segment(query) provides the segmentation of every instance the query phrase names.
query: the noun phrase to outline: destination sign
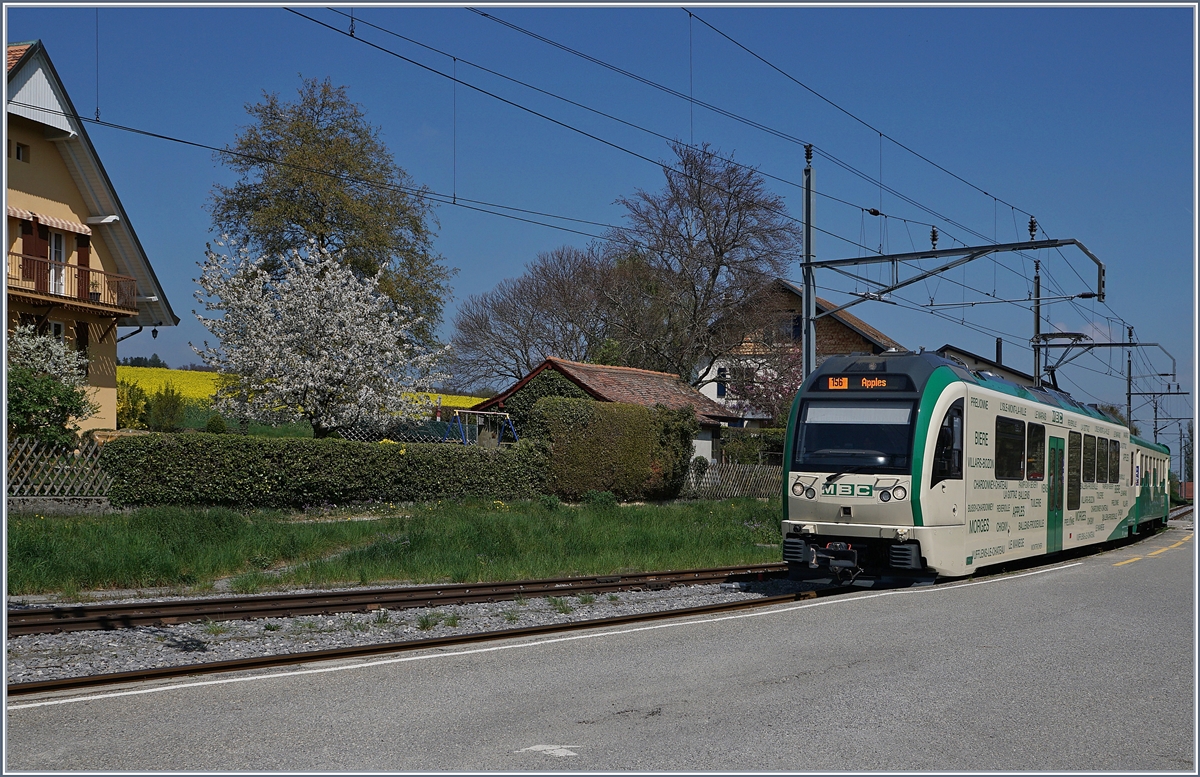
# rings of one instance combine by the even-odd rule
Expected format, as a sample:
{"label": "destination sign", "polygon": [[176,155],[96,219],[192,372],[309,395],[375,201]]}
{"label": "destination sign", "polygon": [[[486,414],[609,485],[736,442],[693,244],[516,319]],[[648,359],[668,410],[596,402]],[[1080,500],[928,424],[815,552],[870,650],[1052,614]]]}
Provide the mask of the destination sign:
{"label": "destination sign", "polygon": [[824,388],[828,390],[907,390],[909,381],[903,376],[860,376],[828,376]]}

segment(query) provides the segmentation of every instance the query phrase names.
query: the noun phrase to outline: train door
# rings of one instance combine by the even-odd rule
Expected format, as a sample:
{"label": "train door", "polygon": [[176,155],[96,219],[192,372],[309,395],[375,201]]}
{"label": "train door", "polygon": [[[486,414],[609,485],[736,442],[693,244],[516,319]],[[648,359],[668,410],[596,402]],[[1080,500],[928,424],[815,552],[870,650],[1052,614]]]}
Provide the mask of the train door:
{"label": "train door", "polygon": [[1063,438],[1050,436],[1048,441],[1046,478],[1048,482],[1047,507],[1047,536],[1046,553],[1062,551],[1064,477],[1065,467],[1065,447]]}

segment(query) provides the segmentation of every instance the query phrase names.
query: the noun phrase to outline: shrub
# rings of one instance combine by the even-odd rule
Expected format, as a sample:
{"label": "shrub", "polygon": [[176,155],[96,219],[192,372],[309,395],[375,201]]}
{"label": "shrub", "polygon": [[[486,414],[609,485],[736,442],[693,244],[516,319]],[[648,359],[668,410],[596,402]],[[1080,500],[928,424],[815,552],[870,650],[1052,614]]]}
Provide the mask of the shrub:
{"label": "shrub", "polygon": [[640,406],[547,396],[536,404],[529,426],[539,436],[550,441],[552,452],[547,481],[549,490],[565,499],[576,501],[590,490],[610,491],[619,499],[625,501],[649,498],[659,499],[677,496],[684,483],[697,424],[691,410],[674,411],[661,407],[651,409]]}
{"label": "shrub", "polygon": [[79,427],[73,420],[88,417],[94,409],[87,397],[85,389],[65,383],[53,374],[37,373],[27,367],[10,367],[7,376],[7,420],[9,437],[28,436],[50,445],[74,445]]}
{"label": "shrub", "polygon": [[209,419],[205,426],[205,431],[214,434],[223,434],[227,432],[227,426],[222,416],[215,412]]}
{"label": "shrub", "polygon": [[723,460],[730,463],[751,465],[758,464],[781,464],[786,429],[778,428],[723,428],[721,446]]}
{"label": "shrub", "polygon": [[518,391],[504,401],[503,411],[509,413],[519,436],[541,439],[549,439],[549,430],[535,420],[534,408],[539,400],[550,397],[557,397],[592,400],[588,394],[567,378],[555,370],[547,369],[537,375]]}
{"label": "shrub", "polygon": [[267,438],[237,435],[149,435],[115,439],[102,446],[101,465],[113,480],[109,499],[115,505],[222,505],[241,509],[255,507],[292,507],[372,501],[401,502],[478,497],[492,499],[532,498],[545,488],[546,446],[527,440],[512,448],[496,449],[433,443],[384,445],[343,440],[302,438]]}
{"label": "shrub", "polygon": [[174,431],[179,428],[183,419],[185,410],[184,396],[175,388],[174,384],[168,382],[159,387],[148,399],[146,415],[148,428],[153,431],[163,432]]}
{"label": "shrub", "polygon": [[584,493],[582,501],[586,504],[601,509],[614,507],[618,504],[615,495],[609,491],[601,491],[592,489]]}
{"label": "shrub", "polygon": [[120,379],[117,382],[117,403],[116,407],[117,419],[117,429],[144,429],[148,397],[145,390],[136,383]]}

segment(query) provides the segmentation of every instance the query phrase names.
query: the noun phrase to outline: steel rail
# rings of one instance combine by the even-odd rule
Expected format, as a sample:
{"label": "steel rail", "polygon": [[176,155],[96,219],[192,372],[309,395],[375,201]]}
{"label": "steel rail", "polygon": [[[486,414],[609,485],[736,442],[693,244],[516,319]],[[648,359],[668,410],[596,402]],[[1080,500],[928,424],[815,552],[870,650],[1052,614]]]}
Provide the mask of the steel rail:
{"label": "steel rail", "polygon": [[180,600],[118,604],[9,609],[7,613],[7,633],[12,636],[86,630],[108,630],[154,625],[167,625],[204,620],[252,619],[413,608],[512,600],[518,596],[533,597],[582,593],[603,593],[640,588],[654,590],[674,586],[728,581],[736,577],[786,574],[787,564],[776,563],[703,569],[491,583],[454,584],[397,588]]}
{"label": "steel rail", "polygon": [[541,626],[517,628],[447,637],[421,639],[303,652],[291,653],[168,667],[159,667],[127,672],[9,684],[6,691],[9,697],[46,692],[73,690],[101,686],[205,674],[252,670],[307,663],[349,659],[381,654],[450,647],[493,640],[537,636],[578,630],[609,627],[672,618],[717,614],[751,608],[768,606],[842,592],[853,589],[830,589],[821,591],[809,591],[727,603]]}

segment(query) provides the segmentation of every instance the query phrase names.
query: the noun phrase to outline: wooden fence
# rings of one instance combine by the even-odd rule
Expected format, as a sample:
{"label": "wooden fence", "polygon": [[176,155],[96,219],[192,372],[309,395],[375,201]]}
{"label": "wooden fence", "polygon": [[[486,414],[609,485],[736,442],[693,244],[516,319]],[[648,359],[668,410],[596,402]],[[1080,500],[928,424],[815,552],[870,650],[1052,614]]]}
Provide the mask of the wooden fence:
{"label": "wooden fence", "polygon": [[706,499],[721,499],[739,497],[772,498],[779,496],[782,488],[782,467],[767,465],[747,465],[723,463],[710,465],[698,479],[692,471],[682,494],[685,498]]}
{"label": "wooden fence", "polygon": [[13,438],[8,441],[7,456],[7,497],[107,497],[112,480],[99,467],[99,444],[90,439],[84,441],[75,449],[51,446],[29,438]]}

